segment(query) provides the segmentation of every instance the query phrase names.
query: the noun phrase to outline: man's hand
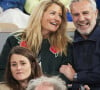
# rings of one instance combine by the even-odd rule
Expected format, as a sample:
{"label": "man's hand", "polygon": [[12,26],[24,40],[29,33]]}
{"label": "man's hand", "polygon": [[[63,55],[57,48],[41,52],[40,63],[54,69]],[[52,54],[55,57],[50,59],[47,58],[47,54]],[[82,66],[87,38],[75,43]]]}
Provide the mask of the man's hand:
{"label": "man's hand", "polygon": [[69,80],[73,81],[74,76],[76,72],[75,71],[72,66],[73,65],[67,64],[69,65],[62,65],[59,70],[61,74],[62,72]]}
{"label": "man's hand", "polygon": [[86,89],[84,90],[90,90],[90,87],[87,85],[82,86]]}

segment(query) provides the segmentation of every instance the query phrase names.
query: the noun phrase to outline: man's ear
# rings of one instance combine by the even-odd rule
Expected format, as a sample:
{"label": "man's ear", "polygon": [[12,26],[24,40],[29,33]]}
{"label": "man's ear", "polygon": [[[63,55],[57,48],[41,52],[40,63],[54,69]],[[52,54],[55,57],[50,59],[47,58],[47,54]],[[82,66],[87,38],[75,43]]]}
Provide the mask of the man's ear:
{"label": "man's ear", "polygon": [[95,12],[96,18],[98,17],[98,8]]}

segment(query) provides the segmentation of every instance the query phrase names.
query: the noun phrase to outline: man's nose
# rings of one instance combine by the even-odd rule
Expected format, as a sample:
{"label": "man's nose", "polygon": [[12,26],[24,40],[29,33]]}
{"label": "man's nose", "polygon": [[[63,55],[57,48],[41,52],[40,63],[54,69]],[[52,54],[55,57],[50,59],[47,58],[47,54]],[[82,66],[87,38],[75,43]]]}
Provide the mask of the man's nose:
{"label": "man's nose", "polygon": [[80,22],[81,21],[85,20],[85,19],[84,15],[80,14],[79,17]]}

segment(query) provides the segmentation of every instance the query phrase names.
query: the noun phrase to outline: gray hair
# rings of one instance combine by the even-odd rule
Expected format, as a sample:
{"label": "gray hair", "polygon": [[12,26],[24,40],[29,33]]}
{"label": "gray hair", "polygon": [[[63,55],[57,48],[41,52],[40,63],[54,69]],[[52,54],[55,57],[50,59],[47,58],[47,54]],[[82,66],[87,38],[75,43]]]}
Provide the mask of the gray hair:
{"label": "gray hair", "polygon": [[[88,0],[86,1],[90,2],[92,8],[96,11],[97,10],[96,5],[96,4],[95,0]],[[83,0],[71,0],[70,5],[69,5],[71,9],[71,7],[72,3],[76,2],[85,1]]]}
{"label": "gray hair", "polygon": [[42,76],[42,77],[35,79],[34,79],[30,81],[28,86],[26,90],[35,90],[35,89],[38,85],[42,84],[45,85],[42,83],[48,83],[55,88],[53,89],[56,90],[67,90],[66,84],[60,77],[56,76],[49,77],[45,76]]}

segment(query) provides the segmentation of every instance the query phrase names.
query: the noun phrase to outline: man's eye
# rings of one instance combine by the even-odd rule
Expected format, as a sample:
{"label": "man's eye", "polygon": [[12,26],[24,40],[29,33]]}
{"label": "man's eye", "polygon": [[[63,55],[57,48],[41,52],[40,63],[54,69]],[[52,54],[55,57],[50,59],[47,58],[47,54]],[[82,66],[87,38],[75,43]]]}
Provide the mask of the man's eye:
{"label": "man's eye", "polygon": [[82,14],[87,15],[90,13],[86,12]]}
{"label": "man's eye", "polygon": [[80,14],[73,14],[73,16],[78,16]]}

